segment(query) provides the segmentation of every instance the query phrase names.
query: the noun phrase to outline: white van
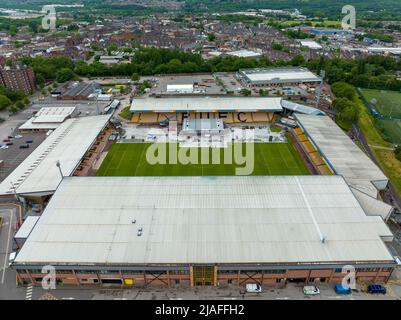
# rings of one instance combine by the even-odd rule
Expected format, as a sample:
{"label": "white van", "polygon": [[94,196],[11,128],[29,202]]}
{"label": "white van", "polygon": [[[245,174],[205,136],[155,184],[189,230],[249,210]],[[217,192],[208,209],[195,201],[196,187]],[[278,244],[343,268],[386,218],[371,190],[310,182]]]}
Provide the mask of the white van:
{"label": "white van", "polygon": [[258,284],[247,284],[246,287],[246,292],[249,293],[261,293],[262,291],[262,289],[260,285]]}
{"label": "white van", "polygon": [[15,259],[17,254],[16,252],[12,252],[11,254],[10,252],[8,266],[10,267],[12,263],[13,263]]}
{"label": "white van", "polygon": [[320,290],[315,286],[304,286],[303,289],[303,293],[306,295],[316,295],[320,294]]}

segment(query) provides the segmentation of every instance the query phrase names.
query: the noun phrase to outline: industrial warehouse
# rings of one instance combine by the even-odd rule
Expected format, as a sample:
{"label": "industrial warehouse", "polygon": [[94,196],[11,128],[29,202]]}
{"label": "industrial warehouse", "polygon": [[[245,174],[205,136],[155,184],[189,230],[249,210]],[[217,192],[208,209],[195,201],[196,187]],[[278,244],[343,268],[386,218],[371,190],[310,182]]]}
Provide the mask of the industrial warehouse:
{"label": "industrial warehouse", "polygon": [[266,284],[284,284],[288,282],[341,282],[343,265],[355,266],[357,279],[386,282],[397,264],[384,243],[392,241],[393,235],[379,216],[367,216],[341,176],[261,176],[254,177],[67,177],[61,182],[44,212],[26,240],[13,265],[17,272],[17,279],[20,284],[30,283],[39,284],[43,276],[41,270],[44,265],[56,266],[58,283],[71,284],[166,285],[213,285],[255,283]]}
{"label": "industrial warehouse", "polygon": [[295,67],[293,68],[282,68],[260,69],[246,69],[240,70],[237,74],[238,79],[247,87],[261,87],[272,86],[293,85],[306,84],[314,86],[318,85],[322,82],[322,78],[317,76],[307,69],[299,67]]}

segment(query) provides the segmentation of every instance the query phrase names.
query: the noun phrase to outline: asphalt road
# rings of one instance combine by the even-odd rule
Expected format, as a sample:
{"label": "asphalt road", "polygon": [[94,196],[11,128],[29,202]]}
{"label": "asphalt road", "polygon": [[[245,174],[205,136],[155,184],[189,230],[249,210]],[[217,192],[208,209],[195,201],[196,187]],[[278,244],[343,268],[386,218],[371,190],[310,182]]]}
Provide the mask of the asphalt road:
{"label": "asphalt road", "polygon": [[4,218],[2,227],[0,231],[0,300],[5,299],[20,299],[23,294],[25,289],[17,287],[16,284],[15,272],[8,268],[9,256],[10,253],[13,252],[13,239],[16,227],[16,224],[18,220],[17,211],[15,208],[5,206],[0,208],[0,216]]}

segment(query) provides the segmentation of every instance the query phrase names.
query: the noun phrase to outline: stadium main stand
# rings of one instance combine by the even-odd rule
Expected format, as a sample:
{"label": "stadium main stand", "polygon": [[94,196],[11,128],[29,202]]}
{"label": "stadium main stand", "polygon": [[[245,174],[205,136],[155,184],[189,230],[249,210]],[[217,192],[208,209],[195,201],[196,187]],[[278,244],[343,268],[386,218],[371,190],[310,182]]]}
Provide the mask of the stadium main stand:
{"label": "stadium main stand", "polygon": [[306,136],[301,128],[296,128],[291,130],[294,137],[317,171],[319,173],[323,175],[330,175],[335,174],[331,170],[327,165],[319,153],[313,145]]}

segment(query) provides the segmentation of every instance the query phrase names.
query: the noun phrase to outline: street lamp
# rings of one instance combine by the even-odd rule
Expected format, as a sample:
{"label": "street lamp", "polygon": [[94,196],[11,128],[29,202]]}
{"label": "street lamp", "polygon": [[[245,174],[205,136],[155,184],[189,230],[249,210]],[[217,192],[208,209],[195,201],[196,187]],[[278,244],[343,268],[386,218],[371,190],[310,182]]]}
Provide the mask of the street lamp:
{"label": "street lamp", "polygon": [[99,115],[100,115],[99,104],[98,100],[99,98],[99,93],[96,87],[94,82],[92,82],[92,88],[95,94],[96,100],[96,114]]}
{"label": "street lamp", "polygon": [[64,176],[63,175],[60,162],[59,159],[56,163],[57,168],[58,167],[61,177],[62,180]]}
{"label": "street lamp", "polygon": [[316,105],[317,110],[319,107],[321,96],[322,89],[324,84],[325,71],[323,70],[320,71],[321,80],[318,90]]}

